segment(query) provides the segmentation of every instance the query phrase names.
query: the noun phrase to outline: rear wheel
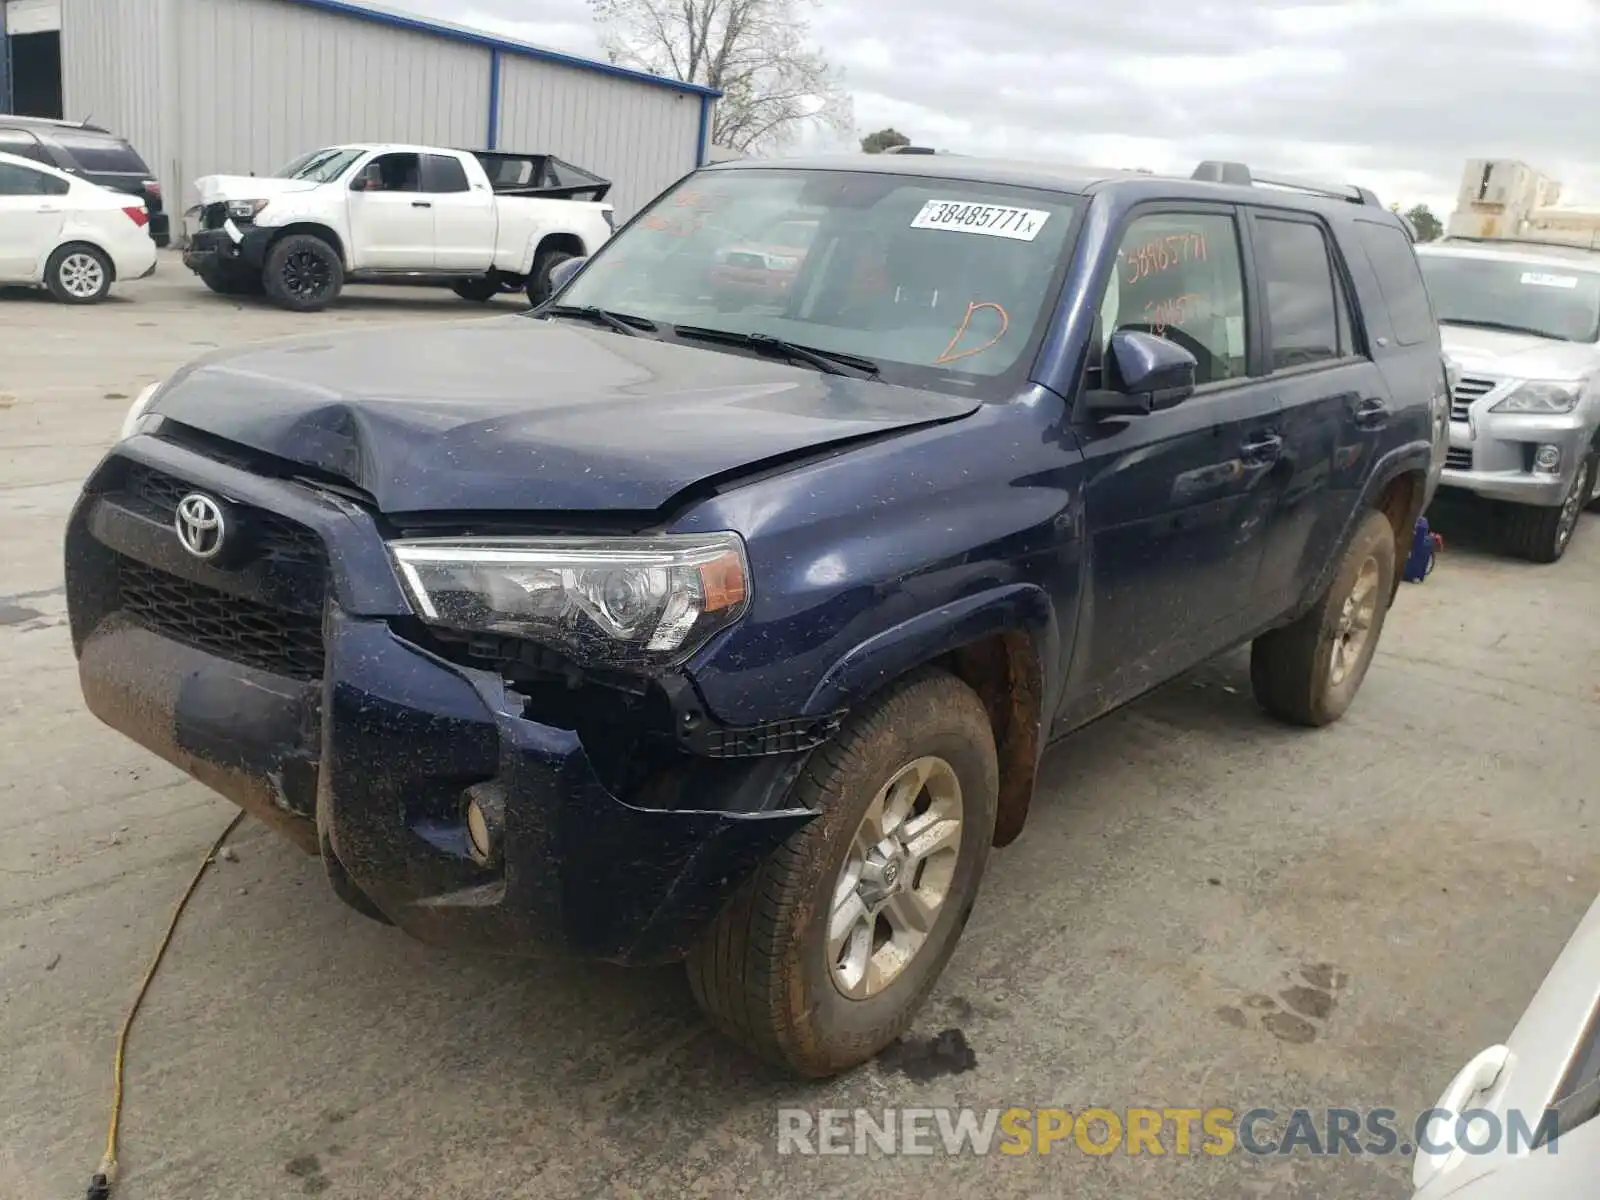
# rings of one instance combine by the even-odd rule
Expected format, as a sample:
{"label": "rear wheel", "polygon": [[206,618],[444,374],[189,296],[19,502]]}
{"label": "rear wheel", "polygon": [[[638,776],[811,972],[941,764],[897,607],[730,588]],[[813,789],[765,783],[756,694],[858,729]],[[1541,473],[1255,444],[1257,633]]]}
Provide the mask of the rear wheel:
{"label": "rear wheel", "polygon": [[691,986],[700,1004],[723,1032],[756,1053],[804,1077],[827,1077],[866,1061],[908,1028],[951,955],[973,907],[994,831],[999,771],[992,731],[983,703],[971,689],[947,673],[929,671],[910,680],[850,718],[835,740],[816,751],[794,789],[791,802],[820,812],[748,878],[691,951],[687,965]]}
{"label": "rear wheel", "polygon": [[467,301],[483,303],[491,300],[502,291],[498,279],[486,277],[456,280],[450,286],[457,296]]}
{"label": "rear wheel", "polygon": [[1591,489],[1590,498],[1586,506],[1587,510],[1593,512],[1600,511],[1600,448],[1596,448],[1591,460]]}
{"label": "rear wheel", "polygon": [[1394,529],[1382,512],[1370,511],[1361,520],[1326,592],[1307,613],[1290,625],[1261,635],[1251,646],[1251,681],[1256,700],[1270,714],[1287,722],[1309,726],[1329,725],[1345,713],[1360,687],[1372,659],[1395,588],[1396,552]]}
{"label": "rear wheel", "polygon": [[325,240],[309,234],[291,234],[274,243],[267,255],[263,272],[264,287],[269,298],[282,307],[295,311],[308,312],[320,310],[336,299],[342,289],[344,274],[338,254]]}
{"label": "rear wheel", "polygon": [[548,250],[540,252],[537,256],[526,287],[526,294],[531,305],[537,306],[545,302],[550,296],[553,290],[550,277],[555,268],[562,263],[579,256],[563,250]]}
{"label": "rear wheel", "polygon": [[1593,454],[1582,463],[1561,503],[1553,507],[1516,506],[1510,513],[1506,530],[1507,542],[1512,553],[1534,562],[1551,563],[1560,560],[1569,545],[1584,507],[1593,500],[1592,487],[1596,462]]}
{"label": "rear wheel", "polygon": [[80,305],[96,303],[104,299],[109,292],[114,273],[111,262],[102,251],[86,244],[71,244],[57,249],[47,263],[44,283],[54,298],[63,303]]}

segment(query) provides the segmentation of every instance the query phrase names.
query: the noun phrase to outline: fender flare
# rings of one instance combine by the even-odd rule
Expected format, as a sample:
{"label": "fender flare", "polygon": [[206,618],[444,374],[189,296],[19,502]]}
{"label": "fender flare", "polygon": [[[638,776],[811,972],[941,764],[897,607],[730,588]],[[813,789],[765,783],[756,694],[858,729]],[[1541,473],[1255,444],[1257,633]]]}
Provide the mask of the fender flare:
{"label": "fender flare", "polygon": [[566,225],[552,227],[541,226],[531,234],[524,249],[519,274],[525,277],[531,275],[538,255],[539,247],[548,239],[554,237],[569,237],[580,246],[580,254],[590,253],[586,239],[576,230]]}
{"label": "fender flare", "polygon": [[[1336,544],[1336,550],[1323,565],[1310,589],[1306,593],[1296,611],[1302,611],[1324,593],[1330,584],[1344,553],[1365,513],[1378,507],[1377,501],[1385,489],[1399,476],[1414,471],[1423,473],[1425,480],[1433,460],[1433,445],[1426,441],[1413,441],[1392,449],[1380,458],[1369,475],[1357,502],[1347,515]],[[1425,484],[1418,494],[1415,510],[1409,514],[1409,524],[1414,525],[1428,499]]]}
{"label": "fender flare", "polygon": [[1016,583],[984,591],[950,602],[877,632],[845,653],[821,678],[804,707],[804,716],[816,715],[846,709],[909,672],[969,644],[996,633],[1021,630],[1028,633],[1046,673],[1059,645],[1059,627],[1050,597],[1039,585]]}

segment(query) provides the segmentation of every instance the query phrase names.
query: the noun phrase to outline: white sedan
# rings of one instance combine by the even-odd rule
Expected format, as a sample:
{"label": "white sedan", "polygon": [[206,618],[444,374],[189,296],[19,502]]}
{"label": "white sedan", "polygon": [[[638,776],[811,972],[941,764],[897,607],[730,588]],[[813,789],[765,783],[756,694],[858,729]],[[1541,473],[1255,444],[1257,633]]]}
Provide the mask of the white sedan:
{"label": "white sedan", "polygon": [[1506,1042],[1484,1050],[1457,1075],[1437,1104],[1442,1115],[1431,1146],[1418,1153],[1413,1169],[1414,1200],[1592,1200],[1600,1194],[1600,900],[1596,900]]}
{"label": "white sedan", "polygon": [[76,304],[94,303],[106,297],[113,282],[148,277],[156,268],[156,247],[148,229],[148,212],[144,200],[107,189],[29,159],[0,152],[0,284],[42,285],[59,301]]}

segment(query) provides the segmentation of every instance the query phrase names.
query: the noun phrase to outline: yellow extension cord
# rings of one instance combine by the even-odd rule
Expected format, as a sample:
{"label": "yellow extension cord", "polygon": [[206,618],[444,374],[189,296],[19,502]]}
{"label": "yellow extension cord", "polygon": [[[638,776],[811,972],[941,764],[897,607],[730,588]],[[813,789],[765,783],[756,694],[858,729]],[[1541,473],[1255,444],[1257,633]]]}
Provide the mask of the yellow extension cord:
{"label": "yellow extension cord", "polygon": [[113,1100],[108,1126],[105,1154],[88,1189],[88,1200],[106,1200],[116,1177],[118,1138],[124,1088],[124,1069],[127,1040],[134,1020],[169,947],[179,922],[207,869],[214,862],[226,841],[244,818],[245,814],[241,809],[232,819],[214,842],[180,898],[154,955],[122,1024],[115,1051]]}

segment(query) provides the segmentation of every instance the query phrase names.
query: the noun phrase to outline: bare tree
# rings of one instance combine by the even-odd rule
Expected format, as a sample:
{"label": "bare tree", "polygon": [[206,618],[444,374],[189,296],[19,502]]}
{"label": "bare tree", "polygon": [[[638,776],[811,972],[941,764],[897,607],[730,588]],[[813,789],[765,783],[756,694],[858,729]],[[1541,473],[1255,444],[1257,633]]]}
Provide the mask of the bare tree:
{"label": "bare tree", "polygon": [[852,105],[837,72],[809,41],[810,27],[801,6],[817,0],[587,0],[601,30],[602,42],[612,62],[719,89],[725,94],[715,105],[711,141],[746,154],[783,148],[809,124],[847,132],[853,127]]}

